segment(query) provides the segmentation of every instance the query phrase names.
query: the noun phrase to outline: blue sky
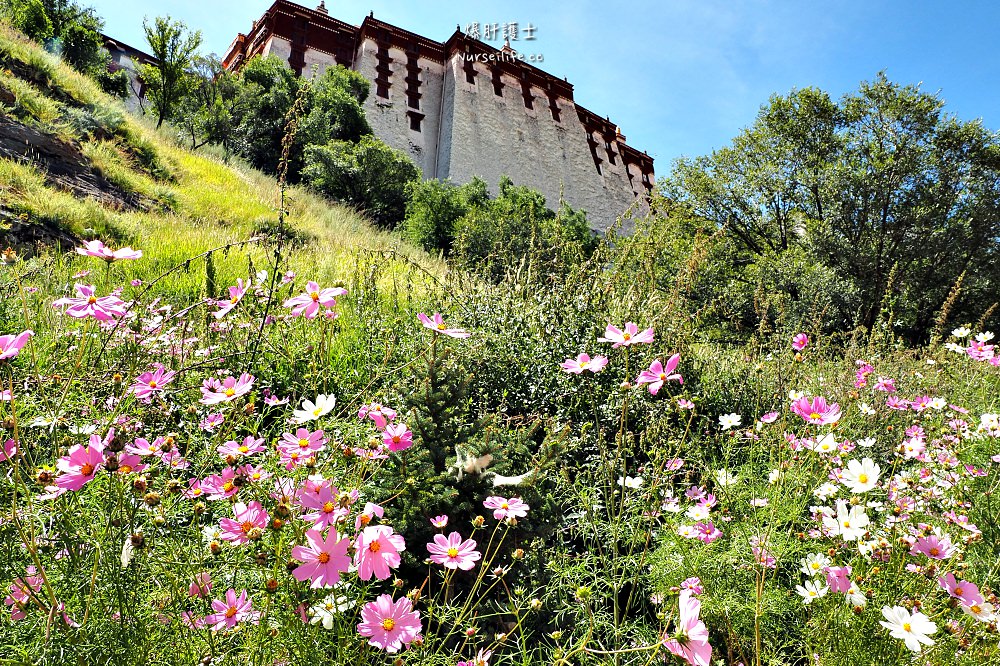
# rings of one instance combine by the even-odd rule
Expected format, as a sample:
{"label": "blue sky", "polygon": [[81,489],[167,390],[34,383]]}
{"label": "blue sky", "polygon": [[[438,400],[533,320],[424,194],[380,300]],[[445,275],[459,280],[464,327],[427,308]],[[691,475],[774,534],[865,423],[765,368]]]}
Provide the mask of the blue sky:
{"label": "blue sky", "polygon": [[[664,175],[674,157],[702,155],[725,145],[752,120],[771,94],[814,85],[838,97],[884,69],[891,80],[941,94],[949,111],[963,119],[982,118],[988,129],[1000,128],[1000,54],[994,34],[1000,18],[1000,4],[967,2],[827,0],[823,2],[740,0],[635,1],[620,9],[605,0],[582,0],[558,4],[524,0],[482,1],[474,4],[428,0],[328,1],[327,6],[333,16],[356,25],[372,10],[378,18],[442,42],[459,25],[515,22],[537,26],[536,39],[513,44],[520,51],[544,55],[543,69],[574,84],[576,102],[620,125],[629,144],[654,156],[658,175]],[[142,17],[168,14],[203,32],[205,52],[223,53],[238,32],[246,32],[272,0],[162,0],[154,4],[117,0],[87,0],[105,20],[107,33],[143,49]]]}

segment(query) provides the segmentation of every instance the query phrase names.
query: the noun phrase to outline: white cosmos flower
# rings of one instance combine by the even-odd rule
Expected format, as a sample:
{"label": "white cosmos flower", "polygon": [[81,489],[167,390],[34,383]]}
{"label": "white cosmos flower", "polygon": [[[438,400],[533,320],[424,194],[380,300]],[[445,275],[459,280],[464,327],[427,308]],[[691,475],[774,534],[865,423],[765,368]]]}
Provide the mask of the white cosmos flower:
{"label": "white cosmos flower", "polygon": [[864,402],[860,402],[856,404],[858,408],[861,413],[867,415],[873,415],[877,412],[868,404]]}
{"label": "white cosmos flower", "polygon": [[852,581],[849,589],[846,594],[846,601],[850,606],[857,607],[864,607],[867,603],[867,597],[858,587],[856,583]]}
{"label": "white cosmos flower", "polygon": [[988,342],[994,338],[994,333],[989,331],[985,331],[976,335],[975,338],[976,341],[984,343]]}
{"label": "white cosmos flower", "polygon": [[721,415],[719,418],[719,422],[722,430],[727,430],[733,427],[739,426],[741,423],[741,417],[739,414],[731,413],[729,414]]}
{"label": "white cosmos flower", "polygon": [[876,442],[875,438],[870,437],[868,438],[864,438],[856,442],[857,446],[865,448],[869,448],[873,446]]}
{"label": "white cosmos flower", "polygon": [[814,553],[800,559],[800,571],[805,575],[812,577],[823,572],[824,567],[828,566],[832,563],[828,557],[821,553]]}
{"label": "white cosmos flower", "polygon": [[961,345],[957,344],[953,342],[948,342],[944,344],[945,349],[955,353],[965,354],[965,348]]}
{"label": "white cosmos flower", "polygon": [[688,538],[694,538],[695,534],[694,527],[691,525],[682,525],[678,527],[677,531],[680,536]]}
{"label": "white cosmos flower", "polygon": [[947,402],[943,398],[939,397],[935,397],[929,404],[930,407],[936,410],[942,410],[947,406]]}
{"label": "white cosmos flower", "polygon": [[642,476],[635,477],[627,476],[617,478],[617,482],[619,486],[621,486],[632,489],[639,489],[643,484],[644,480]]}
{"label": "white cosmos flower", "polygon": [[780,469],[772,469],[769,473],[768,480],[770,484],[775,484],[781,477],[782,473]]}
{"label": "white cosmos flower", "polygon": [[813,491],[814,496],[820,499],[825,500],[835,495],[839,489],[837,485],[829,482],[825,482]]}
{"label": "white cosmos flower", "polygon": [[810,604],[813,600],[826,595],[829,589],[824,583],[816,581],[807,581],[804,586],[800,585],[796,586],[796,590],[803,599],[803,604]]}
{"label": "white cosmos flower", "polygon": [[862,461],[852,460],[848,462],[847,467],[841,474],[841,482],[846,486],[854,493],[864,493],[876,487],[879,477],[881,469],[872,459],[865,457]]}
{"label": "white cosmos flower", "polygon": [[739,477],[731,473],[727,469],[719,469],[715,475],[716,481],[720,486],[725,487],[731,486],[737,483]]}
{"label": "white cosmos flower", "polygon": [[334,396],[319,394],[314,402],[304,398],[301,409],[294,410],[292,420],[296,424],[302,424],[321,417],[333,410],[336,401]]}
{"label": "white cosmos flower", "polygon": [[979,604],[974,604],[970,606],[962,604],[962,610],[967,614],[984,623],[991,623],[995,622],[997,618],[994,607],[991,603],[986,602]]}
{"label": "white cosmos flower", "polygon": [[804,391],[790,390],[788,394],[788,398],[791,403],[805,396]]}
{"label": "white cosmos flower", "polygon": [[951,335],[957,338],[964,338],[968,336],[972,331],[967,327],[963,326],[952,330]]}
{"label": "white cosmos flower", "polygon": [[907,648],[914,652],[920,652],[922,648],[921,644],[928,645],[934,645],[935,641],[928,637],[937,631],[936,625],[925,615],[917,611],[912,613],[902,606],[893,607],[884,607],[881,612],[887,621],[880,621],[881,625],[889,630],[891,636],[903,640]]}
{"label": "white cosmos flower", "polygon": [[838,443],[832,433],[827,433],[818,439],[808,447],[817,453],[826,454],[832,454],[838,452]]}
{"label": "white cosmos flower", "polygon": [[335,617],[339,614],[351,609],[355,606],[355,602],[343,593],[350,585],[342,582],[334,585],[334,591],[318,603],[309,608],[310,624],[322,624],[325,629],[332,631]]}
{"label": "white cosmos flower", "polygon": [[693,505],[684,513],[688,518],[695,521],[703,521],[708,519],[710,514],[710,510],[707,506],[701,505]]}
{"label": "white cosmos flower", "polygon": [[861,506],[850,506],[845,500],[838,500],[836,504],[836,516],[826,516],[823,520],[824,527],[833,534],[839,535],[846,541],[854,541],[864,535],[871,521]]}

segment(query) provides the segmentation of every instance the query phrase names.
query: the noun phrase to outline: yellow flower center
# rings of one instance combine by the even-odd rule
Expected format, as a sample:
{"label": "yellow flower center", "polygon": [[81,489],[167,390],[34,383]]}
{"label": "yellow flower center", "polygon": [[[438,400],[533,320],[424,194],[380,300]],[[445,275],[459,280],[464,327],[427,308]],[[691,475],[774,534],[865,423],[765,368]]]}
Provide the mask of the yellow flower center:
{"label": "yellow flower center", "polygon": [[320,296],[319,292],[313,292],[308,293],[310,297],[314,302],[318,302]]}
{"label": "yellow flower center", "polygon": [[87,301],[88,304],[93,304],[97,302],[97,298],[93,296],[90,296]]}
{"label": "yellow flower center", "polygon": [[509,509],[509,505],[506,501],[501,504],[501,508],[505,510],[508,509]]}
{"label": "yellow flower center", "polygon": [[664,381],[665,381],[667,376],[666,375],[665,373],[660,373],[658,376],[659,380]]}
{"label": "yellow flower center", "polygon": [[309,440],[305,438],[301,438],[298,440],[298,444],[300,448],[307,448],[309,445]]}
{"label": "yellow flower center", "polygon": [[969,607],[973,614],[977,614],[981,613],[982,609],[979,605],[973,605]]}
{"label": "yellow flower center", "polygon": [[456,558],[458,555],[458,549],[454,547],[452,547],[448,549],[447,553],[448,557],[452,558]]}
{"label": "yellow flower center", "polygon": [[954,591],[954,595],[961,597],[963,594],[963,588],[959,587],[956,587]]}
{"label": "yellow flower center", "polygon": [[386,631],[391,631],[395,628],[395,623],[394,619],[390,618],[385,618],[381,623],[382,628]]}
{"label": "yellow flower center", "polygon": [[814,570],[819,570],[820,566],[819,563],[815,562],[814,561],[811,565],[811,568]]}
{"label": "yellow flower center", "polygon": [[254,525],[251,521],[246,521],[241,524],[241,531],[245,534],[247,534],[253,529]]}
{"label": "yellow flower center", "polygon": [[445,324],[443,323],[437,325],[437,329],[440,330],[444,330],[447,328]]}
{"label": "yellow flower center", "polygon": [[907,632],[910,632],[911,630],[911,624],[909,623],[904,623],[903,626],[903,630]]}
{"label": "yellow flower center", "polygon": [[119,468],[119,472],[122,474],[127,474],[131,472],[132,471],[132,467],[128,465],[121,465]]}
{"label": "yellow flower center", "polygon": [[627,341],[631,340],[631,334],[627,333],[627,332],[623,334],[623,340]]}
{"label": "yellow flower center", "polygon": [[317,559],[319,562],[324,564],[328,563],[330,559],[330,555],[326,552],[322,552],[318,555]]}
{"label": "yellow flower center", "polygon": [[225,614],[226,618],[231,618],[235,616],[237,612],[237,608],[232,606],[227,609],[227,610]]}
{"label": "yellow flower center", "polygon": [[815,412],[811,412],[809,416],[810,420],[819,420],[821,417],[820,413]]}
{"label": "yellow flower center", "polygon": [[366,526],[370,523],[371,519],[371,516],[367,514],[363,514],[359,517],[360,523],[362,526]]}
{"label": "yellow flower center", "polygon": [[396,435],[395,435],[391,437],[393,443],[398,444],[400,441],[400,436]]}
{"label": "yellow flower center", "polygon": [[242,445],[237,448],[239,452],[244,454],[248,453],[249,449],[246,445]]}
{"label": "yellow flower center", "polygon": [[380,552],[381,548],[381,544],[377,541],[373,542],[369,545],[369,551],[373,553],[377,553]]}
{"label": "yellow flower center", "polygon": [[82,466],[80,470],[82,475],[87,476],[93,474],[95,467],[88,463]]}
{"label": "yellow flower center", "polygon": [[321,413],[322,409],[318,407],[312,411],[315,418],[321,415]]}
{"label": "yellow flower center", "polygon": [[322,506],[322,511],[325,513],[329,513],[333,512],[335,508],[335,504],[332,502],[327,502]]}
{"label": "yellow flower center", "polygon": [[149,387],[152,389],[154,389],[158,387],[158,383],[154,380],[153,380],[149,382]]}
{"label": "yellow flower center", "polygon": [[234,305],[238,303],[239,299],[238,297],[234,297],[229,301]]}
{"label": "yellow flower center", "polygon": [[228,397],[233,397],[235,394],[235,390],[232,388],[229,388],[225,389],[224,394]]}
{"label": "yellow flower center", "polygon": [[858,479],[859,482],[863,484],[868,482],[868,477],[867,475],[862,473],[863,474],[859,474]]}
{"label": "yellow flower center", "polygon": [[226,493],[234,488],[234,484],[230,481],[226,481],[223,485],[223,489]]}
{"label": "yellow flower center", "polygon": [[929,554],[936,557],[940,554],[940,550],[936,547],[931,547],[929,550]]}

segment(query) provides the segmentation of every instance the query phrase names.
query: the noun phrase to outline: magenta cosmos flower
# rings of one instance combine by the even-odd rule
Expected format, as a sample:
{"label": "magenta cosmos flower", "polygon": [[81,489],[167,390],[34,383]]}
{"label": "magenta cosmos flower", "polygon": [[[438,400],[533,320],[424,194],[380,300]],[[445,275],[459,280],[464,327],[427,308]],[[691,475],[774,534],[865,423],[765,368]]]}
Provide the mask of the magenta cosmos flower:
{"label": "magenta cosmos flower", "polygon": [[165,388],[173,379],[176,374],[176,371],[167,371],[162,367],[157,367],[155,371],[143,373],[136,378],[133,384],[129,387],[129,391],[135,394],[136,398],[147,402],[151,400],[154,393],[162,392]]}
{"label": "magenta cosmos flower", "polygon": [[413,442],[412,433],[404,423],[387,425],[383,433],[383,443],[388,447],[390,451],[397,452],[402,451],[412,446]]}
{"label": "magenta cosmos flower", "polygon": [[204,381],[201,389],[202,397],[199,403],[211,405],[230,402],[250,391],[255,380],[254,376],[244,373],[237,378],[230,376],[220,382],[215,378],[209,378]]}
{"label": "magenta cosmos flower", "polygon": [[391,527],[380,525],[367,527],[357,536],[356,543],[355,564],[358,570],[359,579],[368,581],[373,575],[380,580],[386,580],[390,575],[390,568],[398,567],[401,559],[399,553],[405,549],[405,542],[402,536],[394,533]]}
{"label": "magenta cosmos flower", "polygon": [[629,322],[624,325],[624,331],[610,324],[607,325],[604,335],[604,337],[598,338],[598,342],[613,342],[612,348],[617,348],[623,346],[628,346],[639,343],[652,343],[654,340],[654,329],[651,327],[639,333],[636,323]]}
{"label": "magenta cosmos flower", "polygon": [[27,342],[34,334],[32,330],[27,330],[17,335],[6,335],[0,336],[0,360],[7,360],[17,357],[21,350]]}
{"label": "magenta cosmos flower", "polygon": [[4,604],[10,607],[12,621],[18,621],[27,617],[26,611],[33,595],[38,595],[44,582],[42,576],[36,575],[38,570],[33,566],[27,566],[25,577],[15,579],[10,586],[10,593],[4,600]]}
{"label": "magenta cosmos flower", "polygon": [[73,286],[77,294],[76,298],[66,297],[58,299],[52,303],[53,307],[67,306],[63,314],[76,318],[94,317],[100,321],[108,321],[126,314],[125,302],[113,295],[102,297],[95,296],[95,286],[77,283]]}
{"label": "magenta cosmos flower", "polygon": [[792,348],[797,351],[801,351],[807,347],[809,343],[809,337],[804,333],[798,333],[793,337],[792,342]]}
{"label": "magenta cosmos flower", "polygon": [[839,405],[835,403],[828,405],[824,397],[817,397],[810,399],[806,397],[802,397],[792,403],[791,407],[791,411],[803,418],[806,422],[816,425],[825,425],[832,424],[838,421],[841,415],[841,411]]}
{"label": "magenta cosmos flower", "polygon": [[294,547],[292,551],[292,557],[304,563],[291,572],[299,582],[310,580],[310,588],[331,587],[340,581],[341,575],[350,569],[351,559],[347,554],[350,544],[350,539],[342,539],[335,529],[330,530],[325,540],[319,530],[312,529],[305,533],[307,544]]}
{"label": "magenta cosmos flower", "polygon": [[328,483],[324,483],[313,492],[302,492],[299,496],[299,505],[308,512],[303,517],[314,524],[314,528],[321,529],[332,526],[349,514],[349,508],[341,506],[339,499],[340,490]]}
{"label": "magenta cosmos flower", "polygon": [[940,586],[947,591],[950,596],[957,599],[963,604],[967,606],[980,605],[984,604],[984,599],[977,585],[963,581],[957,580],[953,573],[949,573],[938,580]]}
{"label": "magenta cosmos flower", "polygon": [[336,306],[336,298],[348,294],[345,288],[329,288],[321,289],[316,282],[308,281],[306,288],[306,292],[285,301],[283,306],[291,308],[291,313],[293,317],[303,316],[308,319],[314,319],[319,312],[320,307],[331,308]]}
{"label": "magenta cosmos flower", "polygon": [[666,366],[662,365],[658,359],[651,364],[648,370],[643,371],[636,379],[636,384],[647,384],[650,394],[655,395],[666,381],[676,380],[683,385],[682,375],[673,372],[676,368],[679,362],[679,354],[675,354],[668,359]]}
{"label": "magenta cosmos flower", "polygon": [[251,533],[255,530],[264,530],[267,526],[269,517],[260,502],[253,501],[248,505],[238,501],[234,506],[235,519],[227,518],[221,518],[220,523],[221,537],[225,540],[237,544],[247,543],[251,538]]}
{"label": "magenta cosmos flower", "polygon": [[680,592],[679,603],[679,618],[674,636],[664,640],[663,645],[671,653],[683,659],[693,666],[709,666],[711,657],[712,649],[708,641],[708,632],[704,623],[699,619],[700,609],[700,601],[692,595],[690,590],[685,589]]}
{"label": "magenta cosmos flower", "polygon": [[490,496],[484,502],[484,507],[493,510],[494,519],[503,520],[509,518],[522,518],[526,516],[530,506],[525,503],[519,498],[512,498],[508,499],[498,496]]}
{"label": "magenta cosmos flower", "polygon": [[850,578],[852,570],[851,566],[827,566],[823,568],[826,577],[827,583],[833,593],[846,593],[850,590],[851,584]]}
{"label": "magenta cosmos flower", "polygon": [[910,555],[915,555],[922,554],[932,559],[942,560],[950,557],[954,552],[954,548],[950,540],[947,536],[939,537],[933,534],[928,536],[918,538],[910,550]]}
{"label": "magenta cosmos flower", "polygon": [[369,644],[391,653],[398,652],[404,645],[408,645],[420,636],[421,623],[418,611],[413,610],[411,601],[404,596],[394,602],[389,594],[384,594],[363,607],[361,614],[362,622],[357,625],[357,631],[361,636],[369,638]]}
{"label": "magenta cosmos flower", "polygon": [[454,338],[458,338],[462,339],[470,337],[471,333],[463,329],[453,328],[449,328],[444,322],[441,313],[435,313],[432,318],[424,313],[419,313],[418,318],[424,327],[429,329],[437,333]]}
{"label": "magenta cosmos flower", "polygon": [[447,568],[454,569],[470,570],[475,566],[475,562],[481,558],[481,554],[475,549],[477,545],[473,539],[464,540],[458,532],[453,532],[447,537],[440,534],[434,536],[433,543],[427,544],[427,548],[430,553],[430,560]]}
{"label": "magenta cosmos flower", "polygon": [[89,445],[75,445],[69,450],[68,455],[59,459],[56,464],[57,470],[63,473],[55,479],[56,486],[64,491],[70,490],[75,491],[80,489],[87,483],[93,479],[96,473],[104,464],[104,443],[98,435],[94,434],[90,438]]}
{"label": "magenta cosmos flower", "polygon": [[580,353],[576,359],[567,359],[559,365],[565,372],[575,374],[580,374],[586,370],[596,373],[604,369],[608,363],[607,357],[599,355],[592,359],[587,353]]}
{"label": "magenta cosmos flower", "polygon": [[84,241],[83,247],[76,248],[76,252],[81,255],[95,257],[101,259],[110,263],[119,260],[135,260],[141,258],[144,254],[139,250],[134,250],[130,247],[126,247],[116,250],[112,250],[99,240],[94,240],[90,241]]}
{"label": "magenta cosmos flower", "polygon": [[212,608],[216,612],[205,617],[203,623],[214,631],[233,628],[241,622],[246,621],[256,624],[259,622],[260,612],[252,610],[252,604],[245,589],[238,594],[231,588],[226,592],[225,600],[212,600]]}
{"label": "magenta cosmos flower", "polygon": [[249,279],[245,284],[242,278],[237,280],[237,285],[228,287],[230,299],[222,299],[215,302],[220,309],[213,313],[215,319],[221,319],[239,304],[245,293],[250,287],[252,283]]}

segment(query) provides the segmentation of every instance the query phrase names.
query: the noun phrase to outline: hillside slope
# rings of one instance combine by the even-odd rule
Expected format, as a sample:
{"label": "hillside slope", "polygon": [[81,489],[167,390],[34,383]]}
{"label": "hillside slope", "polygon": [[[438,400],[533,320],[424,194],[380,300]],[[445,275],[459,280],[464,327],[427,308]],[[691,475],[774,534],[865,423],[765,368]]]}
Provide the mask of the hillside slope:
{"label": "hillside slope", "polygon": [[[122,104],[102,93],[98,86],[5,25],[0,25],[0,245],[12,247],[23,256],[49,255],[91,237],[143,249],[149,258],[132,278],[143,280],[211,249],[273,234],[278,225],[279,188],[274,179],[248,168],[180,147],[166,131],[156,131],[144,119],[130,116]],[[444,265],[371,226],[359,214],[294,187],[287,192],[287,237],[292,240],[289,267],[322,279],[341,279],[358,251],[373,251],[395,257],[390,264],[412,263],[433,274],[441,274]],[[263,267],[271,254],[253,242],[247,243],[238,263],[224,257],[215,265],[220,281],[246,272],[246,262]],[[173,289],[181,286],[175,277],[163,285]]]}

